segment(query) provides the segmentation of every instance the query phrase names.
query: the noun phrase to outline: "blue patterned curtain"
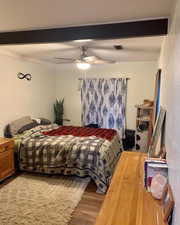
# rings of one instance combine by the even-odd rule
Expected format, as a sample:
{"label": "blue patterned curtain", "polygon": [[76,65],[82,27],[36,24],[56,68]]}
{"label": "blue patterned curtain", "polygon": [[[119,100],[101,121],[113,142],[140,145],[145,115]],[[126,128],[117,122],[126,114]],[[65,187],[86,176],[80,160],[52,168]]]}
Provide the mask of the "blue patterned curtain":
{"label": "blue patterned curtain", "polygon": [[121,137],[123,137],[125,132],[126,119],[125,116],[126,99],[127,87],[127,79],[123,78],[114,78],[110,79],[82,79],[81,92],[82,113],[81,117],[83,126],[91,123],[98,124],[102,128],[107,128],[116,129]]}

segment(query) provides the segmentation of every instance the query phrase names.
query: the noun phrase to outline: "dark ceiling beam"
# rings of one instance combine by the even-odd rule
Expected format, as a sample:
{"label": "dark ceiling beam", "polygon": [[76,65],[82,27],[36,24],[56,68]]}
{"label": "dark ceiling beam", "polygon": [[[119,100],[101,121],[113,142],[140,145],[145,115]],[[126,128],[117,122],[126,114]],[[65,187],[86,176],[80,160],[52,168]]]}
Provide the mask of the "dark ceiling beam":
{"label": "dark ceiling beam", "polygon": [[77,40],[82,39],[108,39],[125,38],[140,37],[153,36],[166,35],[168,31],[168,18],[164,18],[160,19],[138,21],[117,23],[106,24],[94,25],[90,25],[74,27],[57,28],[49,29],[30,30],[26,31],[4,32],[0,33],[0,45],[7,44],[19,44],[42,43],[51,43],[69,41]]}

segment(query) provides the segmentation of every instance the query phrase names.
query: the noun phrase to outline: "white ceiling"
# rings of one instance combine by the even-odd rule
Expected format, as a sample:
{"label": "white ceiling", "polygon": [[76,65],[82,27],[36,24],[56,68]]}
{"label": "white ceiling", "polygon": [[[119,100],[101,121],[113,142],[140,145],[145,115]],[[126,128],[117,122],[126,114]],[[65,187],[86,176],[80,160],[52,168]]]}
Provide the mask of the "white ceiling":
{"label": "white ceiling", "polygon": [[175,0],[105,0],[92,0],[88,1],[84,0],[28,0],[30,1],[22,0],[0,0],[0,31],[23,30],[39,28],[52,27],[60,27],[74,25],[90,24],[99,23],[115,22],[126,20],[131,20],[149,18],[164,17],[169,16],[172,5]]}
{"label": "white ceiling", "polygon": [[[65,61],[54,59],[57,57],[75,58],[78,59],[80,58],[80,46],[85,45],[89,47],[88,52],[87,52],[89,56],[94,55],[98,56],[105,59],[114,60],[118,62],[125,61],[153,61],[158,59],[163,38],[161,35],[157,37],[151,37],[135,38],[123,39],[91,41],[89,42],[73,42],[42,44],[17,45],[0,46],[0,51],[7,52],[13,55],[17,55],[29,59],[35,59],[33,60],[58,64]],[[123,45],[123,50],[116,50],[112,47],[115,45]],[[103,49],[103,47],[107,48],[109,49]]]}

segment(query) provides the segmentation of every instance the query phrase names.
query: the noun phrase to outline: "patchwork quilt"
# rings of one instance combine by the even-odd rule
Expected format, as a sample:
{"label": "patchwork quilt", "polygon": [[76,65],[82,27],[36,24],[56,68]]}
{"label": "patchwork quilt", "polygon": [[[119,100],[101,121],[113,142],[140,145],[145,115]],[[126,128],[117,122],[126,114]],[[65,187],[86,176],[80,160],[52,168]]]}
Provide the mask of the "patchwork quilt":
{"label": "patchwork quilt", "polygon": [[[116,132],[108,129],[103,129],[108,138],[103,138],[99,136],[101,129],[92,135],[72,135],[70,131],[66,134],[62,134],[61,129],[65,129],[54,124],[43,126],[38,126],[26,132],[17,138],[17,149],[19,153],[20,166],[20,170],[39,172],[50,174],[76,175],[81,177],[86,176],[90,176],[96,184],[98,188],[98,192],[105,193],[109,185],[114,170],[122,149],[121,144]],[[76,131],[80,132],[80,127]],[[66,126],[66,131],[69,129]],[[94,128],[87,128],[90,129]]]}

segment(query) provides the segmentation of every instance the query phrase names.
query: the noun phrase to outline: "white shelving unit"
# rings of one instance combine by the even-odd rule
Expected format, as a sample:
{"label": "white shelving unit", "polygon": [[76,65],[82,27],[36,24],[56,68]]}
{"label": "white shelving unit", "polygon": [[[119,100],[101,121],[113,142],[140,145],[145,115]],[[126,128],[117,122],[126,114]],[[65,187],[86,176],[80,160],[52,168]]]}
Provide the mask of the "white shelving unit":
{"label": "white shelving unit", "polygon": [[149,106],[144,104],[142,105],[137,105],[135,106],[137,110],[136,123],[136,133],[135,137],[136,143],[136,151],[145,152],[147,152],[150,142],[152,134],[153,124],[153,106]]}

